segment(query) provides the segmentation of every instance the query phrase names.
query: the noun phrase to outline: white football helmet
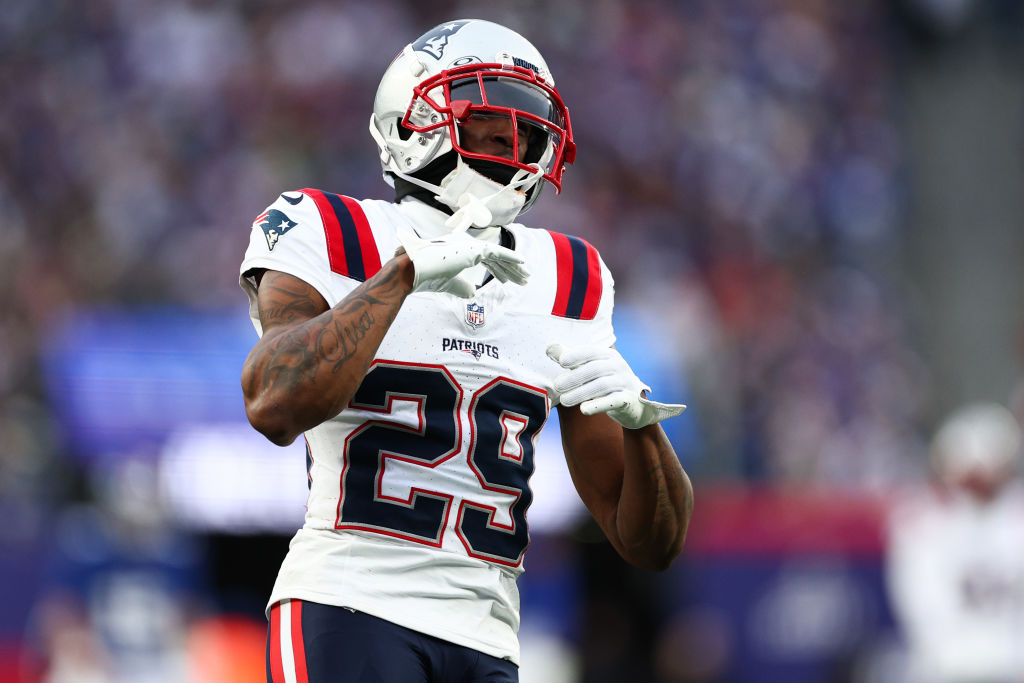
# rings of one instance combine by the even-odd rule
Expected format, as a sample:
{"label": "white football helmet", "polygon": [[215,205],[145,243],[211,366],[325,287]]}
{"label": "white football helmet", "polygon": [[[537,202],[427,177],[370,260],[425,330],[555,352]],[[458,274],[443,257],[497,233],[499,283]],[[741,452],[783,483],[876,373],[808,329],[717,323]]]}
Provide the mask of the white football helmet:
{"label": "white football helmet", "polygon": [[1022,429],[1019,422],[1010,410],[997,403],[978,402],[964,406],[947,418],[935,435],[932,445],[932,458],[939,472],[955,479],[973,471],[994,474],[1012,469],[1021,458]]}
{"label": "white football helmet", "polygon": [[[497,225],[509,222],[535,202],[545,180],[560,191],[565,165],[574,162],[575,149],[568,112],[544,59],[530,42],[510,29],[488,21],[470,19],[452,21],[433,28],[408,45],[396,57],[382,77],[376,96],[369,129],[378,145],[385,180],[394,187],[396,176],[434,193],[437,200],[457,211],[464,206],[470,217],[464,223]],[[529,136],[522,161],[469,151],[460,143],[460,124],[472,118],[508,118],[513,136],[512,149],[520,149],[520,136]]]}

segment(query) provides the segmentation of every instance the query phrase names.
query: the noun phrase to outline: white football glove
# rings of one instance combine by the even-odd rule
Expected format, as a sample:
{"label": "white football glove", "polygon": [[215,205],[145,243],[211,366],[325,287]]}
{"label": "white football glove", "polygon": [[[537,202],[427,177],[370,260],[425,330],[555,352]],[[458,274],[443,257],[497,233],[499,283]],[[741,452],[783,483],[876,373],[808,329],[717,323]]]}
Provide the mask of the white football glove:
{"label": "white football glove", "polygon": [[553,387],[560,395],[561,405],[572,406],[579,405],[582,413],[589,415],[604,412],[625,428],[636,429],[679,415],[687,406],[679,404],[667,404],[651,401],[644,397],[641,392],[650,390],[634,373],[618,351],[611,347],[585,346],[568,348],[558,343],[549,346],[546,351],[548,356],[568,371],[555,378]]}
{"label": "white football glove", "polygon": [[406,252],[414,264],[414,276],[413,291],[434,291],[447,292],[463,298],[471,298],[477,289],[474,284],[460,275],[465,269],[481,263],[501,282],[511,281],[520,285],[525,284],[529,276],[522,257],[515,252],[502,246],[474,238],[462,231],[457,231],[427,240],[411,235],[400,236],[401,247],[396,250],[396,255]]}

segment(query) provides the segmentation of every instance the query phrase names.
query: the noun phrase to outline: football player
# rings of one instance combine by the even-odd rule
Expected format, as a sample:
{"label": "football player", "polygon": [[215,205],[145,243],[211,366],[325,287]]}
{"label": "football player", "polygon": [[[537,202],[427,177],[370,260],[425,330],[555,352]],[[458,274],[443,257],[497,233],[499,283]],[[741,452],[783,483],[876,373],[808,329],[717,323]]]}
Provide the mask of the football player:
{"label": "football player", "polygon": [[278,445],[306,436],[310,488],[305,523],[293,539],[268,603],[267,676],[270,681],[517,681],[519,604],[516,582],[529,541],[527,521],[535,441],[554,404],[558,409],[567,463],[579,495],[621,556],[639,567],[661,571],[682,549],[692,505],[692,487],[659,423],[685,408],[646,399],[647,388],[613,347],[613,280],[595,248],[580,238],[514,223],[549,183],[557,189],[576,152],[568,113],[542,55],[522,35],[480,19],[441,24],[405,47],[385,70],[369,124],[394,201],[360,200],[314,188],[283,193],[254,223],[240,278],[260,339],[245,362],[242,379],[248,417],[254,427]]}
{"label": "football player", "polygon": [[1011,682],[1024,680],[1024,552],[1024,491],[1019,480],[1022,434],[1020,425],[1011,411],[998,403],[980,402],[961,406],[943,422],[931,441],[931,461],[936,478],[929,486],[909,490],[892,506],[887,526],[886,582],[895,618],[906,646],[907,672],[899,678],[910,683],[961,683],[965,681]]}

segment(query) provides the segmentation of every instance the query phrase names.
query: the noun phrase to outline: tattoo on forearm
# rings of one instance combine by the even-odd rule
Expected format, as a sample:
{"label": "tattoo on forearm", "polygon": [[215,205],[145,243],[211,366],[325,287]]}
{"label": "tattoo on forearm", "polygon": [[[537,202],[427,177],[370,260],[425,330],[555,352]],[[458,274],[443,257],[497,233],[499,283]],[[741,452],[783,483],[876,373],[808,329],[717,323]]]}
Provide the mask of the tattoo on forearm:
{"label": "tattoo on forearm", "polygon": [[273,304],[260,310],[260,316],[265,326],[290,323],[296,320],[304,320],[315,316],[318,312],[314,301],[303,293],[289,287],[293,282],[287,281],[283,283],[278,279],[268,280],[264,286],[274,293]]}
{"label": "tattoo on forearm", "polygon": [[[365,282],[326,315],[315,316],[318,309],[307,293],[272,281],[263,285],[273,287],[272,304],[260,309],[260,315],[265,327],[304,319],[308,321],[270,340],[261,362],[263,368],[261,385],[263,389],[275,384],[289,385],[300,382],[315,384],[322,362],[329,363],[332,374],[342,371],[360,349],[360,344],[375,328],[379,321],[383,321],[385,330],[394,319],[404,298],[398,278],[398,267],[388,262],[378,275]],[[373,354],[368,354],[366,366]],[[364,366],[357,371],[366,372]]]}
{"label": "tattoo on forearm", "polygon": [[339,372],[344,365],[358,350],[359,344],[371,330],[376,320],[372,307],[377,301],[367,301],[365,297],[360,296],[341,308],[339,312],[344,318],[333,318],[330,324],[319,330],[314,343],[320,356],[325,360],[333,362],[333,372]]}

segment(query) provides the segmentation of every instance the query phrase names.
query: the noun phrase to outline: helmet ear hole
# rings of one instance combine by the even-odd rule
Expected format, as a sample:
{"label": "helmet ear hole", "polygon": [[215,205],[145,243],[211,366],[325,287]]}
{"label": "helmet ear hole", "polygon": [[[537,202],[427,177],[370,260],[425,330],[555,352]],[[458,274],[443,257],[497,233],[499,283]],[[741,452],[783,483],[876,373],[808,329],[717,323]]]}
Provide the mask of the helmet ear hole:
{"label": "helmet ear hole", "polygon": [[401,119],[397,123],[397,134],[401,141],[407,141],[412,135],[413,131],[402,124]]}

